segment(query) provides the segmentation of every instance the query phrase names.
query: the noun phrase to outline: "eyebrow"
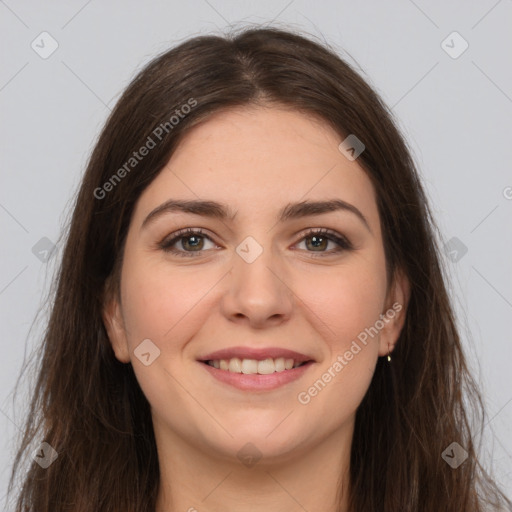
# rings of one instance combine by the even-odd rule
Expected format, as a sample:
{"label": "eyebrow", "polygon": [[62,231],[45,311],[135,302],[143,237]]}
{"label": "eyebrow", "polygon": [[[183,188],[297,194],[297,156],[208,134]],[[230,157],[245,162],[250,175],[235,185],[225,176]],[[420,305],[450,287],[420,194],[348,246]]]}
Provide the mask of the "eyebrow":
{"label": "eyebrow", "polygon": [[[183,200],[169,199],[149,213],[141,225],[141,229],[160,216],[166,213],[173,212],[189,213],[224,220],[228,220],[233,221],[237,212],[222,204],[215,201],[207,200]],[[290,203],[283,207],[278,215],[278,222],[284,222],[288,220],[323,214],[336,211],[346,211],[355,214],[368,230],[373,233],[366,218],[356,206],[339,199],[332,199],[321,201],[312,201],[308,200],[296,203]]]}

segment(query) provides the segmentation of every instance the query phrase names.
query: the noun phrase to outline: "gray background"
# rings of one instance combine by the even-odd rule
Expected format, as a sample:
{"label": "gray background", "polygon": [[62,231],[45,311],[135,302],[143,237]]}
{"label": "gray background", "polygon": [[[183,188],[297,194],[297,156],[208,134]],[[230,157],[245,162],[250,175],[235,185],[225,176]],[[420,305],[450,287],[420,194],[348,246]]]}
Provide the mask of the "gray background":
{"label": "gray background", "polygon": [[[27,400],[24,383],[19,401],[12,403],[13,386],[29,354],[38,343],[45,315],[28,333],[37,312],[42,305],[61,252],[60,234],[75,190],[98,132],[120,93],[141,66],[158,53],[192,35],[221,31],[230,26],[274,21],[275,25],[303,30],[327,40],[373,85],[393,110],[418,162],[445,243],[450,243],[445,262],[451,276],[450,288],[468,355],[488,407],[481,460],[495,471],[498,480],[510,494],[512,487],[512,384],[510,321],[512,317],[512,229],[512,145],[510,140],[512,105],[512,0],[447,2],[401,0],[387,1],[349,1],[263,0],[256,1],[194,0],[189,2],[77,1],[39,3],[9,0],[0,2],[1,65],[0,69],[1,149],[0,225],[1,231],[0,298],[1,326],[0,391],[0,509],[7,507],[3,501],[17,434]],[[57,50],[45,60],[31,46],[32,41],[40,53],[51,49],[51,39],[39,35],[46,30],[58,44]],[[470,46],[459,56],[463,43],[452,36],[442,43],[455,30]],[[45,262],[49,242],[57,244],[52,257]]]}

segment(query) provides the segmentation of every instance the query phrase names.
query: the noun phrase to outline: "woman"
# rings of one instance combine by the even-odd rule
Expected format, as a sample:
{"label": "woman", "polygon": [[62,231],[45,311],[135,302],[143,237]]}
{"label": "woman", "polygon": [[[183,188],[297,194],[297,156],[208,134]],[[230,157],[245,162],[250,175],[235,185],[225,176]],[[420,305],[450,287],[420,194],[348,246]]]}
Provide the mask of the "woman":
{"label": "woman", "polygon": [[328,48],[293,33],[269,28],[246,30],[232,37],[196,36],[153,60],[131,83],[112,112],[95,147],[77,197],[61,267],[35,393],[11,481],[27,451],[34,457],[17,502],[17,511],[261,511],[465,511],[504,510],[512,504],[498,489],[478,461],[470,413],[482,406],[479,393],[467,368],[434,238],[435,225],[410,154],[386,107],[361,77]]}

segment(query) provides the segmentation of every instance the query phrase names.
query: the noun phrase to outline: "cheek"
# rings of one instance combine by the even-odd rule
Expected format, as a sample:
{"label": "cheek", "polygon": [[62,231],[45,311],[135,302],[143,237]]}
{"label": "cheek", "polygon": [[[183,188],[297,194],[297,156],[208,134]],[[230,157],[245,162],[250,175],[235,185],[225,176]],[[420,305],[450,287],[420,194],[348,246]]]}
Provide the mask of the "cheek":
{"label": "cheek", "polygon": [[[207,275],[197,280],[197,274],[189,269],[173,269],[162,261],[157,263],[133,249],[123,264],[122,285],[121,289],[124,324],[132,361],[133,368],[140,386],[151,405],[161,412],[167,409],[169,396],[173,396],[174,404],[179,410],[187,410],[190,406],[180,384],[186,381],[187,371],[183,363],[187,356],[183,350],[202,324],[198,317],[204,309],[204,295],[217,281],[212,278],[210,283]],[[150,339],[160,351],[157,358],[148,367],[140,363],[134,351],[144,339]]]}
{"label": "cheek", "polygon": [[318,331],[328,343],[333,356],[341,351],[345,351],[359,334],[374,325],[382,311],[385,302],[386,286],[386,280],[383,267],[376,256],[373,260],[359,260],[354,264],[336,268],[331,268],[328,272],[316,273],[314,277],[310,274],[304,275],[297,272],[294,290],[307,306],[304,311],[311,311],[309,321],[315,325]]}
{"label": "cheek", "polygon": [[216,280],[212,277],[210,284],[207,276],[203,276],[199,281],[191,268],[170,271],[170,266],[160,263],[156,264],[135,255],[124,262],[122,281],[122,296],[124,317],[129,342],[132,347],[146,337],[152,339],[162,348],[165,344],[166,350],[175,351],[179,345],[175,343],[167,343],[172,339],[181,339],[175,335],[183,329],[194,315],[195,310],[207,291],[215,284]]}
{"label": "cheek", "polygon": [[[385,298],[385,281],[377,270],[366,267],[359,272],[348,268],[324,279],[317,280],[314,289],[309,282],[308,309],[312,311],[309,322],[314,323],[315,331],[321,332],[326,351],[326,357],[315,373],[305,384],[297,400],[308,414],[308,418],[323,417],[325,430],[333,430],[353,416],[370,386],[378,356],[378,334],[367,335],[369,331],[379,318]],[[307,283],[304,281],[304,288],[301,296],[305,297]]]}
{"label": "cheek", "polygon": [[[307,305],[304,311],[310,311],[309,321],[321,335],[326,349],[326,357],[304,389],[298,403],[307,404],[308,411],[323,415],[328,426],[334,428],[353,414],[361,402],[370,385],[378,355],[379,333],[371,329],[379,319],[385,300],[386,289],[385,262],[382,254],[376,251],[371,258],[359,258],[352,260],[350,264],[321,274],[317,272],[313,280],[310,275],[300,277],[297,273],[297,295],[301,297]],[[324,414],[326,410],[330,411],[328,415]]]}

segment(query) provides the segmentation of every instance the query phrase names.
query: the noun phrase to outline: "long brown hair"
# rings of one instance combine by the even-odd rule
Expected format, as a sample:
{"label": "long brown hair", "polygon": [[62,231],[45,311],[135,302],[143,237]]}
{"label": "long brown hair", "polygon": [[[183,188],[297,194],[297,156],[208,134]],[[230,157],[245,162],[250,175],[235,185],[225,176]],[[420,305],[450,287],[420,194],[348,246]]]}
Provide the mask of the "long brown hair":
{"label": "long brown hair", "polygon": [[[354,133],[366,146],[358,161],[372,181],[376,191],[389,275],[401,268],[412,286],[406,319],[389,367],[380,358],[370,387],[357,411],[350,466],[350,511],[478,512],[512,505],[495,484],[477,458],[477,431],[471,426],[472,413],[482,416],[482,398],[467,365],[445,283],[447,278],[436,239],[438,232],[410,152],[388,108],[360,75],[325,44],[280,28],[248,28],[225,36],[196,36],[152,60],[131,82],[110,115],[95,145],[75,202],[43,342],[32,399],[11,474],[10,493],[23,461],[44,440],[59,454],[56,460],[45,470],[33,459],[24,473],[16,503],[16,512],[154,512],[159,483],[159,467],[149,405],[139,386],[131,365],[117,361],[102,322],[103,297],[108,283],[118,286],[125,237],[136,201],[151,181],[157,176],[189,129],[221,109],[252,104],[284,106],[324,119],[343,138]],[[468,453],[468,458],[454,470],[441,455],[455,441]],[[161,138],[145,157],[125,166],[159,126]]]}

